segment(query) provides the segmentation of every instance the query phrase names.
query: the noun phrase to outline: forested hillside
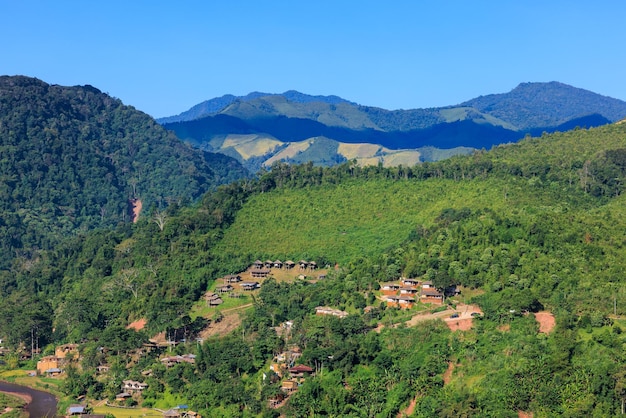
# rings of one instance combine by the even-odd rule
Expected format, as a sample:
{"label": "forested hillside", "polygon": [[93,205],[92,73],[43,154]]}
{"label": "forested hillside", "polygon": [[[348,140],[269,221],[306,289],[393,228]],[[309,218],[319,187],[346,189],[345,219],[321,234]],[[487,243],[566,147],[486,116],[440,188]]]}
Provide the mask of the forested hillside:
{"label": "forested hillside", "polygon": [[[304,416],[391,417],[400,414],[423,417],[494,416],[512,417],[531,412],[538,416],[610,416],[619,414],[626,395],[626,364],[623,349],[626,338],[625,241],[626,123],[531,138],[486,152],[410,167],[360,167],[348,162],[335,167],[277,164],[254,180],[241,180],[208,193],[195,205],[169,208],[155,217],[109,230],[84,234],[46,252],[28,268],[5,277],[0,302],[0,331],[11,345],[29,344],[35,328],[39,343],[84,341],[82,367],[66,377],[68,395],[114,399],[123,378],[142,379],[149,388],[131,401],[166,409],[183,402],[205,416]],[[482,310],[468,331],[453,330],[439,319],[412,322],[417,312],[431,312],[424,302],[407,311],[387,306],[379,291],[381,282],[415,277],[441,290],[460,285],[461,293],[445,300],[453,307],[472,302]],[[254,260],[315,260],[329,272],[324,279],[265,280],[260,289],[224,303],[238,311],[208,307],[202,296],[222,284],[224,275],[243,272]],[[276,354],[297,348],[299,364],[310,365],[313,375],[305,378],[285,401],[284,378],[269,369]],[[174,354],[196,353],[195,362],[165,366],[159,350],[135,355],[133,350],[161,331],[179,342]],[[227,315],[240,321],[234,331],[195,341],[205,327],[215,330]],[[556,317],[556,328],[542,332],[532,313],[545,310]],[[347,318],[314,315],[316,306],[331,306],[347,313]],[[139,333],[125,327],[140,317],[148,321]],[[110,364],[114,372],[102,377],[95,372],[99,364]]]}
{"label": "forested hillside", "polygon": [[77,230],[86,231],[95,227],[110,226],[131,221],[131,202],[139,200],[146,211],[192,201],[217,185],[241,178],[246,172],[236,161],[222,155],[202,153],[182,143],[172,134],[167,132],[150,117],[90,86],[68,87],[49,85],[37,79],[19,76],[14,77],[2,76],[0,80],[0,245],[1,251],[0,268],[6,268],[11,258],[17,255],[19,262],[31,263],[40,249],[52,249],[61,238]]}

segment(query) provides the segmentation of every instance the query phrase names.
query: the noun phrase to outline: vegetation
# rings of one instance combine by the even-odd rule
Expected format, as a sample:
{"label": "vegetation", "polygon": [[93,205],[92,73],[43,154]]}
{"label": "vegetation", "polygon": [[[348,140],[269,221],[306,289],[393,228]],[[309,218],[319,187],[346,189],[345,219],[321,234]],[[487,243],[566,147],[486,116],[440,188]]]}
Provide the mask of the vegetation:
{"label": "vegetation", "polygon": [[112,226],[131,220],[131,202],[141,200],[145,211],[164,208],[172,203],[179,204],[192,201],[218,185],[241,177],[245,171],[234,161],[221,155],[203,154],[182,143],[172,134],[167,132],[151,118],[90,86],[68,87],[49,85],[39,80],[20,76],[12,77],[2,76],[0,83],[0,268],[9,269],[9,259],[15,258],[17,269],[28,268],[39,258],[39,250],[53,249],[62,238],[78,231],[85,231],[98,227]]}
{"label": "vegetation", "polygon": [[[624,278],[626,214],[623,190],[626,179],[626,124],[542,136],[470,156],[412,167],[359,167],[350,161],[334,167],[277,164],[254,180],[245,179],[219,188],[192,205],[173,205],[138,222],[70,237],[28,266],[3,275],[0,330],[10,348],[29,347],[34,338],[42,348],[48,343],[82,341],[80,367],[68,368],[62,390],[69,396],[113,400],[123,379],[142,380],[149,388],[128,403],[169,408],[182,403],[206,416],[304,416],[389,417],[404,413],[419,417],[516,416],[520,410],[540,416],[607,416],[619,414],[626,397],[623,317],[626,313]],[[269,279],[247,299],[252,309],[240,311],[242,325],[230,334],[196,340],[204,328],[222,319],[198,309],[198,300],[222,275],[241,272],[256,259],[311,259],[330,267],[327,279],[285,282]],[[483,312],[469,331],[452,331],[440,320],[423,320],[411,326],[401,322],[411,315],[386,305],[377,291],[380,283],[403,276],[430,281],[439,289],[460,285],[462,294],[447,300],[449,304],[476,303]],[[279,376],[268,368],[277,354],[298,347],[298,362],[314,369],[285,401]],[[556,328],[550,333],[540,332],[533,313],[546,309],[556,316]],[[148,350],[143,345],[159,331],[179,344]],[[162,364],[160,356],[195,353],[195,363]],[[347,318],[314,315],[317,306],[329,306],[347,312]],[[147,319],[146,328],[137,332],[126,326],[138,317]],[[97,374],[97,365],[110,365],[108,374]],[[279,409],[269,408],[270,400],[280,403]]]}

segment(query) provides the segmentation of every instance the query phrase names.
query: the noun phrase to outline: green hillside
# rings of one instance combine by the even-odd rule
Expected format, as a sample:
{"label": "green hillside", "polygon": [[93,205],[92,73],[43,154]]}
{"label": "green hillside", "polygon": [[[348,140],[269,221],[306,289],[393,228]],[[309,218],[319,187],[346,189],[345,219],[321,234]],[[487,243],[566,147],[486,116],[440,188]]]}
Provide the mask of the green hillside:
{"label": "green hillside", "polygon": [[[275,164],[256,179],[232,183],[207,194],[194,206],[173,206],[137,223],[80,235],[42,254],[41,258],[2,277],[0,308],[0,331],[11,348],[29,345],[36,329],[38,341],[43,343],[80,342],[84,358],[81,368],[68,371],[63,388],[68,397],[115,398],[122,379],[141,379],[149,388],[129,402],[166,409],[182,403],[206,416],[286,417],[324,416],[367,417],[408,415],[417,417],[500,416],[616,416],[626,400],[626,285],[626,204],[626,124],[535,137],[490,151],[409,167],[358,166],[350,161],[333,167]],[[259,289],[237,295],[222,293],[223,303],[211,308],[204,292],[218,292],[225,275],[237,273],[250,280],[246,270],[255,259],[314,260],[328,272],[324,280],[307,270],[304,279],[274,269]],[[398,281],[402,276],[430,282],[442,292],[458,285],[461,294],[448,293],[442,307],[421,302],[408,311],[388,306],[380,290],[380,282]],[[288,373],[269,369],[278,354],[291,349],[299,354],[294,364],[310,366],[313,374],[288,387]],[[166,349],[145,350],[147,339],[160,333],[162,339],[177,341]],[[165,366],[162,357],[195,353],[195,361]],[[345,311],[347,318],[315,314],[320,305]],[[534,314],[556,319],[554,328],[541,328]],[[140,317],[147,322],[138,333],[126,327]],[[99,364],[111,364],[112,374],[96,374]],[[468,303],[481,313],[470,316]]]}
{"label": "green hillside", "polygon": [[200,152],[183,143],[156,123],[151,117],[130,107],[90,86],[65,87],[47,84],[34,78],[2,76],[0,80],[0,247],[2,251],[0,267],[6,268],[10,258],[16,254],[27,259],[36,258],[38,249],[52,249],[64,236],[75,232],[132,221],[132,202],[141,202],[145,211],[175,203],[190,202],[216,186],[245,176],[245,170],[229,157]]}

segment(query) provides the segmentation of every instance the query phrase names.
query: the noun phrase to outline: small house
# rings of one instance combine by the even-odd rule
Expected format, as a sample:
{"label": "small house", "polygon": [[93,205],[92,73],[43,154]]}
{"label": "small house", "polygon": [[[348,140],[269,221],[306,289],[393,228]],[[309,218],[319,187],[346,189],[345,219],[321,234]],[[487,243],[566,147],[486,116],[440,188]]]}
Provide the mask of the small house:
{"label": "small house", "polygon": [[432,288],[422,288],[420,299],[423,303],[443,304],[444,300],[444,295],[435,288],[431,287]]}
{"label": "small house", "polygon": [[388,282],[390,283],[385,283],[381,284],[381,292],[385,295],[395,295],[397,292],[401,287],[398,283],[392,282]]}
{"label": "small house", "polygon": [[240,285],[243,291],[252,291],[260,287],[259,283],[255,281],[253,282],[241,282]]}
{"label": "small house", "polygon": [[272,272],[268,269],[263,268],[259,269],[252,269],[250,272],[251,276],[254,278],[265,278]]}
{"label": "small house", "polygon": [[78,344],[66,344],[58,346],[55,349],[55,356],[60,359],[64,359],[65,357],[69,355],[78,356]]}
{"label": "small house", "polygon": [[401,281],[402,285],[406,287],[410,287],[417,288],[419,285],[420,284],[419,280],[415,279],[403,278]]}
{"label": "small house", "polygon": [[287,380],[282,382],[281,389],[284,393],[290,394],[298,390],[298,382],[294,380]]}
{"label": "small house", "polygon": [[289,372],[292,379],[295,378],[301,378],[309,376],[313,371],[314,370],[310,367],[305,365],[298,365],[289,369]]}
{"label": "small house", "polygon": [[284,264],[287,270],[292,269],[295,267],[295,263],[293,261],[289,260],[284,263]]}
{"label": "small house", "polygon": [[224,277],[224,281],[227,283],[237,283],[241,281],[242,280],[240,275],[236,274],[232,274]]}
{"label": "small house", "polygon": [[282,269],[283,265],[282,261],[278,260],[277,260],[273,262],[273,267],[275,268]]}

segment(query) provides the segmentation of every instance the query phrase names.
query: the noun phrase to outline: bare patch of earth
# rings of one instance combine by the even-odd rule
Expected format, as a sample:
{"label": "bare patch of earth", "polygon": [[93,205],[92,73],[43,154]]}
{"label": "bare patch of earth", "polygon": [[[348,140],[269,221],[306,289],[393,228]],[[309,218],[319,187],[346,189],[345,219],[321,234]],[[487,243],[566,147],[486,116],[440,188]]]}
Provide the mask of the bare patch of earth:
{"label": "bare patch of earth", "polygon": [[543,311],[545,312],[538,312],[534,314],[536,319],[539,323],[539,332],[549,334],[555,328],[556,322],[553,314],[550,312]]}
{"label": "bare patch of earth", "polygon": [[147,319],[143,318],[130,323],[126,328],[129,329],[133,329],[137,331],[139,331],[143,329],[147,323]]}

